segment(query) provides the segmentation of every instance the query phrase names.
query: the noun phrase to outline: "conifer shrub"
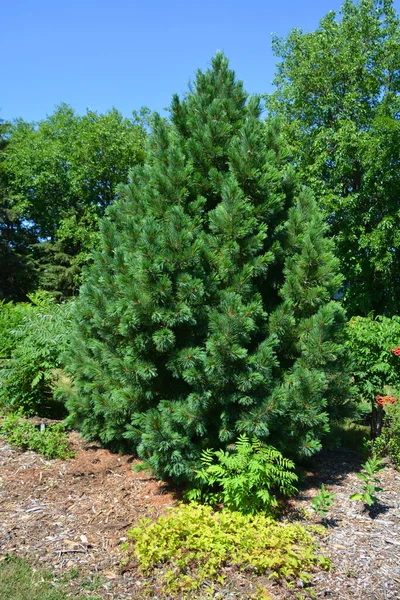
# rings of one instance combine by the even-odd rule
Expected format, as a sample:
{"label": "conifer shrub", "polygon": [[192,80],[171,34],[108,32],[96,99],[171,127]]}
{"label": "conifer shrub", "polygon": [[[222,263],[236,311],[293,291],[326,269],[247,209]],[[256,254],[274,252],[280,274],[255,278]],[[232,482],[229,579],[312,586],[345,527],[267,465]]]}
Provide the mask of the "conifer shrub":
{"label": "conifer shrub", "polygon": [[299,187],[277,124],[262,122],[260,98],[247,96],[223,54],[217,53],[209,70],[199,72],[184,99],[173,96],[170,120],[154,116],[146,163],[131,170],[130,183],[120,188],[119,197],[102,223],[100,248],[86,275],[75,314],[75,326],[65,360],[73,381],[68,396],[69,421],[87,436],[115,446],[128,443],[159,476],[192,482],[204,448],[224,449],[242,433],[273,445],[286,456],[306,456],[318,451],[331,419],[343,415],[347,408],[344,333],[345,322],[342,308],[333,298],[341,282],[331,240],[325,238],[326,228],[310,191]]}

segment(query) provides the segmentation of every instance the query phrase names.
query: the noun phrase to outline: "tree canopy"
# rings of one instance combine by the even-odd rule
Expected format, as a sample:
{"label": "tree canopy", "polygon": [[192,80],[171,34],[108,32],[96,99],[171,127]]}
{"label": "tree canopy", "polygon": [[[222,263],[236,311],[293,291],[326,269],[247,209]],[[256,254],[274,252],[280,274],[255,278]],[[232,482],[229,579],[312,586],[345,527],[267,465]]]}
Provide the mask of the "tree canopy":
{"label": "tree canopy", "polygon": [[332,11],[322,19],[316,31],[307,34],[295,28],[285,39],[274,38],[274,53],[281,58],[275,81],[278,90],[268,100],[271,115],[281,117],[302,180],[312,188],[335,237],[345,283],[343,290],[345,304],[351,314],[367,314],[372,310],[390,315],[397,312],[400,299],[400,215],[398,203],[400,147],[400,36],[399,19],[391,0],[345,0],[339,17]]}
{"label": "tree canopy", "polygon": [[63,104],[50,116],[36,125],[19,120],[9,128],[6,147],[3,152],[2,171],[7,180],[8,205],[13,214],[22,215],[24,227],[36,240],[34,256],[37,262],[37,276],[40,287],[67,296],[78,290],[81,269],[97,240],[98,221],[105,209],[115,198],[117,185],[127,180],[130,167],[143,160],[145,152],[145,129],[140,118],[125,119],[116,109],[100,115],[90,110],[83,116],[76,115],[72,108]]}
{"label": "tree canopy", "polygon": [[4,299],[25,300],[26,292],[34,286],[36,278],[36,271],[34,262],[32,258],[32,247],[36,240],[29,227],[25,227],[23,211],[13,205],[10,196],[10,191],[8,177],[4,167],[4,160],[9,138],[10,124],[0,121],[0,301]]}

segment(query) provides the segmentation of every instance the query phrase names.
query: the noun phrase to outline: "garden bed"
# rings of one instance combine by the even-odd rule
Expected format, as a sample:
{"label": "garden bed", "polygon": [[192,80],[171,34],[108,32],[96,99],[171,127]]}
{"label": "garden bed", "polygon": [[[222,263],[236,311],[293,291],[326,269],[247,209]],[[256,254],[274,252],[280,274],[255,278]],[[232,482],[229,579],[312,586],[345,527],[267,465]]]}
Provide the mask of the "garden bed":
{"label": "garden bed", "polygon": [[[27,558],[34,564],[38,563],[56,573],[76,573],[69,581],[72,596],[79,589],[82,595],[82,581],[91,581],[99,598],[168,598],[159,586],[157,572],[150,578],[144,578],[134,563],[120,569],[121,547],[128,529],[143,517],[155,518],[175,503],[174,497],[164,484],[145,474],[133,472],[134,459],[129,456],[119,456],[90,443],[85,443],[77,433],[71,433],[71,441],[76,457],[67,461],[47,460],[32,452],[22,452],[9,446],[5,440],[0,440],[0,554],[3,559],[8,554]],[[379,600],[400,598],[400,474],[389,465],[381,474],[383,492],[379,495],[380,503],[372,512],[364,511],[361,503],[349,501],[349,496],[359,489],[360,482],[354,474],[360,470],[361,461],[356,454],[342,451],[329,451],[314,459],[308,468],[307,476],[299,496],[292,501],[284,518],[290,520],[297,519],[307,525],[320,519],[310,515],[310,501],[323,482],[331,492],[336,493],[336,501],[327,518],[328,534],[322,543],[321,553],[329,557],[333,564],[332,572],[316,571],[309,589],[296,582],[290,590],[262,577],[235,572],[234,568],[226,569],[226,583],[196,593],[194,598],[256,598],[261,585],[275,599],[316,598]]]}

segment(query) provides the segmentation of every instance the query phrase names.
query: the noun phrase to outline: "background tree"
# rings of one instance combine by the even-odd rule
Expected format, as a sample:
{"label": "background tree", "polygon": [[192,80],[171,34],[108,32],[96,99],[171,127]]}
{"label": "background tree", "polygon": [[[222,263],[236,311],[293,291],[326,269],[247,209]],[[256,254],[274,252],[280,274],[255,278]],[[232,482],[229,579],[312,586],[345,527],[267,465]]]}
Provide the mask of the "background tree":
{"label": "background tree", "polygon": [[99,219],[115,197],[117,184],[127,180],[129,168],[144,159],[145,132],[143,118],[126,119],[115,109],[101,115],[89,110],[82,118],[75,114],[72,108],[63,103],[51,116],[36,125],[19,120],[10,130],[3,165],[10,191],[9,204],[14,211],[23,215],[37,241],[36,255],[39,265],[39,286],[62,296],[72,295],[78,288],[81,269],[96,242]]}
{"label": "background tree", "polygon": [[400,140],[399,101],[400,79],[400,36],[399,19],[391,0],[345,0],[339,20],[333,11],[322,19],[317,30],[311,33],[304,33],[297,29],[292,30],[286,39],[274,39],[274,53],[281,58],[275,81],[278,90],[269,99],[270,113],[281,117],[303,181],[311,186],[335,237],[345,281],[344,298],[349,313],[365,315],[372,310],[390,315],[398,311],[400,300],[400,214],[398,206]]}
{"label": "background tree", "polygon": [[324,236],[325,227],[310,192],[297,187],[278,128],[268,127],[260,120],[261,106],[258,97],[249,99],[222,54],[217,54],[209,71],[197,73],[196,80],[184,100],[173,98],[170,123],[155,116],[146,165],[132,169],[130,184],[120,191],[120,199],[111,206],[102,224],[101,246],[79,296],[75,330],[66,359],[74,380],[68,403],[71,423],[80,427],[86,436],[117,445],[127,440],[159,475],[190,481],[204,447],[225,447],[241,433],[271,440],[285,452],[304,456],[318,450],[331,416],[342,414],[345,377],[339,357],[344,356],[342,342],[343,310],[331,299],[341,282],[331,244]]}
{"label": "background tree", "polygon": [[36,239],[25,222],[21,213],[10,201],[11,194],[7,174],[4,168],[5,151],[8,143],[8,136],[11,125],[0,120],[0,300],[24,300],[27,292],[35,285],[37,275],[33,258],[33,245]]}

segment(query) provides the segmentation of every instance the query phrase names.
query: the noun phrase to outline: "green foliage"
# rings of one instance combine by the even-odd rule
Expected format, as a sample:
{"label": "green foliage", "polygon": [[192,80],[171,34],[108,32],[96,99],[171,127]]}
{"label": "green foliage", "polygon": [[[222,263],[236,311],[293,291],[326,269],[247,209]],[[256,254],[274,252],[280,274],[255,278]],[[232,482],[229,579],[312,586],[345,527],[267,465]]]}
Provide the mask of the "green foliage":
{"label": "green foliage", "polygon": [[202,469],[196,473],[196,477],[202,484],[201,488],[194,488],[187,493],[187,499],[192,500],[201,500],[214,504],[222,503],[226,508],[246,514],[255,514],[261,511],[270,513],[279,506],[274,491],[286,496],[294,495],[298,492],[294,485],[297,480],[297,476],[292,471],[295,465],[292,461],[285,459],[279,451],[272,447],[263,445],[257,438],[253,438],[251,443],[246,435],[241,435],[237,441],[233,451],[214,450],[204,450],[201,457]]}
{"label": "green foliage", "polygon": [[384,409],[386,417],[384,423],[381,435],[372,442],[372,451],[378,456],[389,456],[396,468],[400,469],[400,402],[398,398],[394,405],[386,405]]}
{"label": "green foliage", "polygon": [[274,53],[280,57],[275,82],[278,90],[268,100],[271,115],[280,117],[303,182],[312,188],[329,224],[336,241],[345,283],[343,288],[344,300],[350,314],[368,315],[371,310],[389,316],[397,313],[400,297],[400,265],[398,249],[400,245],[400,219],[397,200],[400,177],[398,162],[400,143],[399,101],[400,79],[399,59],[400,53],[400,35],[399,18],[392,0],[345,0],[339,16],[332,10],[323,18],[315,31],[306,33],[294,28],[285,39],[274,39]]}
{"label": "green foliage", "polygon": [[346,384],[343,309],[333,298],[341,282],[331,242],[324,237],[326,229],[310,192],[297,186],[277,125],[266,126],[260,119],[262,108],[259,97],[248,98],[224,56],[218,52],[207,72],[198,72],[195,82],[184,99],[173,98],[170,123],[155,115],[146,164],[131,171],[131,184],[120,189],[120,199],[110,207],[101,227],[101,245],[82,287],[76,313],[76,324],[65,360],[74,380],[68,400],[69,421],[86,436],[117,445],[128,442],[159,476],[192,482],[202,451],[207,448],[224,449],[241,434],[267,441],[286,456],[310,455],[321,448],[320,440],[333,417],[342,416],[346,406]]}
{"label": "green foliage", "polygon": [[[361,425],[354,421],[354,417],[346,419],[340,423],[333,423],[330,431],[324,439],[324,447],[332,449],[336,449],[340,448],[349,450],[362,455],[363,457],[368,458],[369,452],[365,447],[365,441],[370,435],[370,426],[365,425]],[[368,411],[370,410],[370,406],[368,406]]]}
{"label": "green foliage", "polygon": [[129,168],[144,158],[144,130],[134,122],[125,118],[115,109],[101,115],[89,110],[84,116],[79,117],[69,105],[62,104],[47,118],[36,125],[19,120],[11,128],[5,152],[4,167],[9,177],[16,205],[23,204],[25,217],[33,221],[41,236],[54,238],[60,222],[72,210],[72,214],[78,214],[78,202],[84,207],[99,205],[103,209],[113,201],[117,184],[126,180]]}
{"label": "green foliage", "polygon": [[301,579],[306,582],[310,580],[310,572],[319,561],[316,551],[317,543],[311,532],[298,524],[280,524],[261,514],[251,516],[225,510],[214,513],[210,507],[192,504],[182,505],[170,510],[167,516],[160,516],[155,523],[145,519],[127,533],[130,543],[126,544],[126,549],[130,549],[130,544],[134,543],[134,554],[145,573],[150,573],[153,568],[163,565],[165,584],[169,591],[188,591],[199,588],[205,580],[223,580],[222,567],[231,565],[243,571],[250,570],[260,574],[267,573],[270,578],[281,578],[285,580]]}
{"label": "green foliage", "polygon": [[7,303],[3,301],[0,304],[0,360],[9,359],[16,345],[16,339],[13,331],[20,326],[24,319],[31,311],[31,305],[24,303],[17,303],[15,304],[11,302]]}
{"label": "green foliage", "polygon": [[29,449],[38,452],[51,459],[59,458],[64,460],[75,455],[70,451],[68,438],[63,425],[59,424],[48,425],[42,432],[30,421],[22,418],[16,414],[10,413],[0,419],[0,434],[6,437],[9,443],[25,450]]}
{"label": "green foliage", "polygon": [[9,141],[9,135],[12,128],[10,123],[6,123],[0,119],[0,301],[6,299],[22,300],[26,299],[26,292],[30,290],[36,281],[36,274],[34,262],[32,258],[32,246],[36,239],[24,222],[22,212],[14,207],[11,200],[11,194],[9,186],[9,179],[5,167],[5,160],[6,152]]}
{"label": "green foliage", "polygon": [[53,415],[64,409],[53,400],[53,385],[57,378],[62,376],[60,354],[65,348],[69,334],[71,320],[72,304],[57,305],[46,293],[30,295],[32,303],[19,305],[5,304],[0,305],[0,333],[5,334],[0,344],[0,408],[4,411],[20,410],[27,414]]}
{"label": "green foliage", "polygon": [[[125,118],[115,109],[101,115],[89,110],[82,116],[78,116],[67,104],[61,104],[53,114],[37,124],[29,123],[20,120],[8,127],[7,142],[2,153],[0,165],[0,180],[3,172],[6,198],[5,212],[0,210],[0,232],[3,212],[5,241],[8,256],[14,255],[17,240],[27,261],[33,252],[36,279],[40,288],[49,290],[61,298],[77,293],[82,266],[87,263],[90,253],[97,244],[99,219],[104,213],[105,208],[115,199],[117,184],[127,181],[129,169],[134,165],[143,161],[145,150],[145,127],[146,113],[130,120]],[[15,298],[12,288],[5,298]]]}
{"label": "green foliage", "polygon": [[360,492],[355,493],[350,496],[351,501],[352,500],[360,501],[370,506],[378,502],[377,493],[384,490],[378,485],[380,485],[380,480],[377,476],[377,473],[384,469],[383,460],[378,458],[376,455],[372,455],[372,457],[363,465],[364,473],[357,473],[356,475],[363,483]]}
{"label": "green foliage", "polygon": [[337,495],[329,492],[325,487],[323,483],[320,489],[316,496],[312,499],[311,503],[311,507],[313,511],[322,517],[326,517],[325,516],[332,506]]}
{"label": "green foliage", "polygon": [[388,386],[400,389],[400,359],[389,350],[398,346],[400,339],[400,316],[389,317],[379,316],[353,317],[349,323],[348,347],[351,355],[354,381],[353,393],[356,400],[374,404],[378,394],[383,394]]}

